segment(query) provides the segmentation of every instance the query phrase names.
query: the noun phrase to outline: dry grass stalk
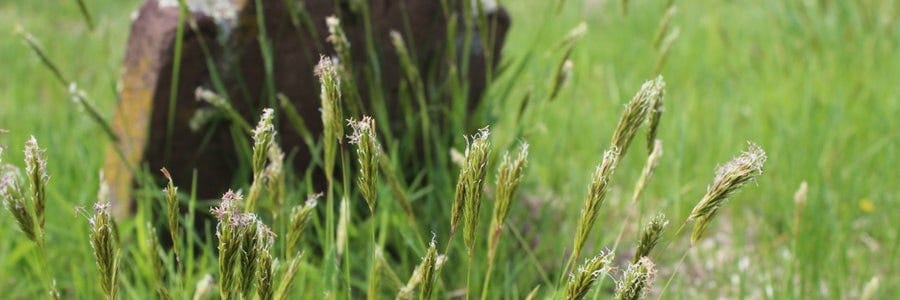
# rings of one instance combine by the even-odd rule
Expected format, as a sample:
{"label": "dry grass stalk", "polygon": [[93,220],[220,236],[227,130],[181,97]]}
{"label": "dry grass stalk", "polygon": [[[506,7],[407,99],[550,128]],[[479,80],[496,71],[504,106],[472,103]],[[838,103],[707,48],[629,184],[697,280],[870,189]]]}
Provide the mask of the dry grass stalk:
{"label": "dry grass stalk", "polygon": [[647,112],[650,104],[662,100],[657,99],[662,97],[665,84],[661,76],[653,80],[650,80],[644,83],[639,91],[626,106],[614,132],[612,139],[612,145],[619,149],[622,158],[624,157],[639,127],[643,124],[647,117]]}
{"label": "dry grass stalk", "polygon": [[39,238],[43,240],[44,227],[45,221],[46,193],[46,187],[49,180],[49,176],[46,169],[47,161],[45,151],[40,148],[34,136],[31,136],[26,143],[24,152],[25,158],[26,173],[28,178],[29,186],[31,193],[31,197],[34,204],[34,212],[38,227]]}
{"label": "dry grass stalk", "polygon": [[491,236],[488,241],[489,245],[489,262],[493,260],[496,248],[502,231],[503,225],[508,215],[511,201],[514,198],[519,185],[524,174],[524,170],[527,164],[528,150],[529,145],[526,143],[522,143],[519,151],[514,160],[508,153],[504,154],[501,164],[498,170],[497,181],[497,191],[494,209],[492,214],[491,229]]}
{"label": "dry grass stalk", "polygon": [[696,205],[687,220],[695,222],[691,238],[692,245],[702,238],[703,233],[717,213],[721,205],[735,192],[745,184],[753,180],[762,173],[764,164],[766,160],[766,154],[757,144],[749,143],[747,150],[718,169],[712,184],[707,189],[706,193],[697,205]]}
{"label": "dry grass stalk", "polygon": [[605,251],[585,261],[578,269],[575,273],[570,275],[570,279],[566,285],[565,290],[565,299],[572,300],[583,299],[592,287],[597,278],[603,274],[609,272],[614,255],[612,251]]}
{"label": "dry grass stalk", "polygon": [[379,162],[381,158],[381,151],[377,140],[375,122],[372,118],[365,116],[359,121],[350,120],[350,125],[353,129],[353,133],[349,138],[351,144],[357,145],[357,152],[360,168],[359,176],[357,182],[361,193],[371,212],[374,216],[377,200],[377,186]]}
{"label": "dry grass stalk", "polygon": [[175,254],[176,261],[180,261],[179,250],[180,223],[179,220],[179,209],[177,193],[177,189],[170,174],[166,168],[162,168],[161,171],[168,182],[167,186],[163,190],[166,199],[167,207],[167,221],[171,238],[173,243],[172,248]]}
{"label": "dry grass stalk", "polygon": [[659,213],[654,216],[643,230],[636,252],[635,256],[632,263],[637,263],[642,257],[647,257],[658,242],[662,235],[663,231],[668,224],[668,221],[663,213]]}
{"label": "dry grass stalk", "polygon": [[655,275],[655,265],[649,258],[643,257],[637,262],[630,265],[625,272],[623,278],[616,284],[616,290],[615,299],[620,300],[635,300],[643,298],[651,286]]}
{"label": "dry grass stalk", "polygon": [[608,184],[620,157],[620,153],[617,147],[613,147],[604,153],[603,160],[593,174],[587,197],[582,208],[580,218],[577,226],[576,237],[574,241],[572,257],[570,259],[571,262],[577,259],[596,220],[600,207],[604,201],[608,188]]}
{"label": "dry grass stalk", "polygon": [[90,242],[100,274],[100,285],[105,294],[107,299],[116,299],[118,290],[117,285],[119,256],[117,246],[115,242],[114,224],[110,212],[110,203],[108,199],[108,189],[105,185],[101,185],[98,195],[98,201],[94,206],[94,215],[88,219],[91,227],[90,238]]}

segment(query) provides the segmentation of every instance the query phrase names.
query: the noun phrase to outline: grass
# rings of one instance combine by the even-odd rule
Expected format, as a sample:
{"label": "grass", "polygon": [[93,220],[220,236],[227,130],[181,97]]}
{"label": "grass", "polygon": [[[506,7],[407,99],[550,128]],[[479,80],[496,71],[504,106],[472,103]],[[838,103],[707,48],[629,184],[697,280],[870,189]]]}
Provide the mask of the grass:
{"label": "grass", "polygon": [[[632,191],[647,157],[638,132],[637,144],[621,159],[583,253],[597,253],[625,234],[615,252],[626,256],[640,238],[640,226],[661,210],[671,222],[653,257],[658,280],[649,293],[654,296],[669,278],[675,278],[664,294],[666,298],[722,297],[735,298],[851,298],[861,295],[869,282],[879,282],[874,299],[900,296],[898,214],[896,164],[898,156],[900,91],[894,80],[899,66],[898,6],[893,1],[823,2],[825,6],[767,0],[742,2],[680,1],[666,32],[679,31],[659,72],[666,78],[666,106],[657,135],[666,149],[640,200],[630,206]],[[504,53],[504,67],[471,129],[490,123],[495,154],[515,147],[520,139],[529,142],[528,165],[495,259],[490,297],[524,298],[539,284],[538,297],[549,297],[560,290],[553,279],[562,276],[563,252],[571,243],[594,165],[599,164],[623,107],[645,80],[655,78],[660,49],[653,47],[667,8],[655,1],[628,1],[627,15],[622,15],[617,1],[568,1],[558,16],[553,13],[556,3],[507,2],[514,23]],[[78,298],[97,298],[103,295],[88,239],[91,232],[86,220],[74,208],[93,206],[106,138],[13,32],[17,23],[34,35],[67,78],[74,79],[107,118],[111,113],[130,13],[137,1],[85,1],[95,28],[89,32],[76,2],[11,1],[0,4],[0,60],[4,71],[0,83],[0,128],[11,131],[0,136],[4,162],[22,166],[24,142],[33,134],[47,151],[46,261],[61,293]],[[758,143],[769,154],[764,174],[725,205],[701,241],[691,248],[688,236],[672,236],[704,194],[716,167],[744,148],[747,139]],[[8,213],[0,216],[0,287],[10,298],[31,298],[48,292],[42,262]],[[462,273],[468,264],[459,238],[447,261],[437,273],[434,295],[454,294],[467,283]],[[407,256],[391,263],[403,285],[429,249],[409,231],[377,243],[409,245]],[[408,220],[382,196],[377,210],[394,212],[349,230],[349,248],[370,247],[369,226],[400,227]],[[437,184],[410,193],[419,212],[449,214],[450,202],[438,204],[414,196],[424,193],[452,194],[452,185]],[[294,291],[318,291],[325,283],[309,276],[319,264],[312,255],[299,264]],[[417,231],[437,231],[440,250],[446,247],[449,217],[419,220]],[[119,290],[121,297],[135,298],[156,293],[151,283],[125,280]],[[571,73],[553,101],[542,99],[554,89],[563,56],[571,60]],[[146,219],[120,226],[120,232],[136,232],[124,243],[142,244]],[[602,276],[586,297],[611,298],[615,283]],[[366,251],[353,255],[353,274],[368,274],[368,262],[379,258]],[[151,273],[151,261],[139,259],[133,268],[118,275],[128,279]],[[587,30],[566,55],[566,33],[585,21]],[[479,290],[486,262],[475,259],[471,290]],[[803,181],[808,183],[807,199],[801,212],[792,197]],[[215,257],[199,257],[192,263],[217,276]],[[366,290],[355,278],[343,279],[343,270],[331,270],[340,276],[332,284]],[[199,273],[169,282],[192,289],[205,274]],[[383,293],[392,295],[393,278],[385,275]],[[454,132],[455,149],[464,149],[463,133]],[[293,193],[286,202],[292,207],[307,197]],[[323,220],[313,221],[309,230],[323,231]],[[133,246],[122,257],[142,257]],[[614,274],[617,279],[628,266],[618,263]],[[531,99],[518,115],[523,99]],[[368,212],[351,218],[361,222]],[[683,273],[671,277],[677,265]]]}

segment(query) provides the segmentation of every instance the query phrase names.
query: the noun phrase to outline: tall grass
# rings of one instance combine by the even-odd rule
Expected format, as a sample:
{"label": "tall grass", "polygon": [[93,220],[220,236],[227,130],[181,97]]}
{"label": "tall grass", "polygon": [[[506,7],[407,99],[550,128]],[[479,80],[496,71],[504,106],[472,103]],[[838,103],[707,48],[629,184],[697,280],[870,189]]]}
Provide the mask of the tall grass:
{"label": "tall grass", "polygon": [[[681,265],[701,272],[691,276],[678,275],[663,297],[720,295],[783,298],[805,295],[887,297],[898,293],[888,272],[896,265],[897,240],[889,185],[895,178],[883,161],[894,161],[897,153],[889,144],[897,135],[877,128],[895,128],[897,90],[889,79],[898,62],[889,58],[899,37],[885,28],[893,9],[879,9],[885,2],[820,6],[764,1],[759,4],[735,3],[704,4],[687,1],[670,20],[682,33],[659,70],[668,80],[666,117],[660,120],[657,138],[666,142],[666,154],[641,193],[630,193],[647,155],[634,146],[620,162],[606,199],[584,244],[584,253],[596,253],[605,246],[625,257],[608,276],[623,282],[633,243],[640,237],[638,221],[661,210],[679,225],[703,193],[711,169],[750,138],[765,146],[771,158],[764,178],[717,211],[717,218],[691,250],[699,257],[722,257],[705,265],[689,254]],[[542,279],[541,272],[568,279],[561,257],[570,252],[578,214],[592,170],[583,163],[600,160],[622,100],[657,68],[652,43],[667,9],[647,2],[630,1],[627,15],[589,10],[578,14],[577,3],[564,5],[557,23],[546,21],[525,4],[509,3],[514,16],[532,16],[538,22],[519,22],[505,54],[508,62],[476,116],[465,121],[469,128],[440,134],[433,146],[437,168],[425,170],[407,168],[397,159],[404,156],[401,137],[381,131],[385,158],[376,189],[378,208],[371,219],[359,184],[335,168],[335,181],[350,186],[347,194],[342,186],[335,191],[337,199],[349,199],[345,258],[325,262],[323,246],[336,235],[338,216],[322,217],[339,205],[316,205],[299,230],[273,220],[291,220],[291,210],[316,192],[297,180],[305,176],[288,170],[283,209],[276,209],[265,186],[256,211],[274,232],[274,297],[354,297],[369,294],[370,260],[387,262],[375,271],[382,279],[379,296],[394,297],[422,261],[445,259],[429,292],[432,297],[463,296],[523,298],[535,290],[538,298],[565,295],[564,282]],[[59,117],[43,117],[30,102],[64,98],[68,91],[50,85],[35,61],[11,62],[26,88],[0,85],[16,101],[0,104],[0,125],[12,133],[0,136],[5,147],[3,163],[24,162],[21,148],[30,132],[41,140],[49,159],[46,216],[47,258],[62,297],[100,298],[102,291],[91,253],[88,222],[68,227],[72,206],[92,203],[100,150],[90,146],[104,139],[92,123],[69,125],[85,118],[66,105],[39,112]],[[466,289],[464,243],[430,246],[423,237],[431,230],[446,241],[456,171],[447,154],[464,146],[462,137],[491,122],[493,153],[499,153],[520,140],[528,140],[530,156],[518,197],[512,203],[496,255],[488,255],[493,227],[477,221],[470,289]],[[119,224],[121,257],[118,292],[122,298],[153,295],[161,279],[152,273],[154,257],[138,253],[149,236],[148,221],[165,228],[164,206],[154,204]],[[162,283],[176,299],[216,292],[208,283],[220,281],[215,243],[191,235],[214,235],[199,228],[182,228],[184,270],[176,268],[172,249],[162,251]],[[29,253],[36,245],[19,233],[12,215],[4,212],[0,256],[9,267],[0,272],[11,297],[43,296],[51,287],[40,283],[40,260]],[[101,112],[113,102],[109,92],[117,61],[67,59],[58,48],[48,47],[48,57],[59,57],[60,69],[89,70],[87,62],[99,64],[99,71],[71,72],[96,99]],[[691,239],[665,231],[656,251],[649,254],[660,278],[669,278]],[[579,44],[566,59],[528,44],[555,41],[584,17],[589,21],[586,39],[609,47]],[[182,187],[178,200],[197,205],[179,217],[186,227],[216,203],[190,196],[192,187]],[[552,103],[542,100],[552,92],[559,62],[571,60],[572,72]],[[166,203],[160,181],[138,200],[144,203]],[[612,287],[600,277],[585,297],[608,298]],[[801,180],[810,182],[803,205],[789,201]],[[95,36],[101,36],[113,21],[97,12]],[[330,288],[319,275],[326,268],[342,273]],[[490,260],[496,268],[488,290],[480,289]],[[37,37],[51,36],[32,19],[25,24]],[[486,184],[485,201],[498,201],[499,188]],[[357,172],[355,153],[347,151],[348,171]],[[817,269],[821,264],[834,265],[834,273]],[[95,5],[98,12],[114,10],[113,6]],[[292,251],[287,250],[291,233],[297,242]],[[376,245],[370,244],[369,230],[376,232]],[[53,133],[60,128],[72,128],[68,135]],[[346,119],[363,117],[347,114],[338,119],[343,125]],[[489,165],[486,182],[497,175]],[[103,47],[88,52],[106,57]],[[660,287],[641,287],[657,294]],[[424,285],[413,295],[426,295]],[[784,268],[786,258],[797,266]],[[73,4],[69,14],[80,16]],[[612,243],[620,235],[624,243]]]}

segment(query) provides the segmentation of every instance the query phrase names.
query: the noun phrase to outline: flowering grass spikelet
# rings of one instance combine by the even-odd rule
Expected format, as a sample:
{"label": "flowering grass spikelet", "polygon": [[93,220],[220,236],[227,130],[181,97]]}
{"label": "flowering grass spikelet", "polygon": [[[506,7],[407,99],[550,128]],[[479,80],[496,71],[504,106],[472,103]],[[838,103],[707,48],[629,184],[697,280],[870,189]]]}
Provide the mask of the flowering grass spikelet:
{"label": "flowering grass spikelet", "polygon": [[115,242],[115,226],[111,217],[110,208],[110,203],[107,196],[108,188],[102,184],[98,193],[98,201],[94,206],[94,215],[89,218],[91,230],[90,235],[90,242],[100,274],[100,283],[101,287],[108,299],[116,299],[117,293],[118,262],[119,262],[117,246]]}
{"label": "flowering grass spikelet", "polygon": [[637,300],[642,298],[648,291],[655,277],[655,265],[649,258],[643,257],[635,263],[629,265],[624,274],[623,278],[617,282],[616,287],[615,300]]}
{"label": "flowering grass spikelet", "polygon": [[763,149],[753,143],[748,143],[748,149],[724,165],[718,168],[712,184],[707,188],[707,192],[694,208],[688,217],[688,221],[693,221],[695,222],[691,238],[692,245],[702,238],[703,233],[717,213],[722,204],[734,193],[738,190],[745,184],[753,180],[763,172],[763,166],[767,158],[766,154]]}
{"label": "flowering grass spikelet", "polygon": [[620,157],[619,149],[614,146],[604,153],[603,161],[597,167],[592,177],[587,197],[582,207],[579,221],[577,225],[576,235],[573,248],[572,259],[577,259],[597,218],[601,206],[605,199],[608,188],[609,181],[614,171]]}
{"label": "flowering grass spikelet", "polygon": [[30,207],[27,203],[19,182],[18,169],[10,165],[0,166],[0,197],[6,210],[11,213],[20,229],[28,239],[40,245],[41,241],[38,237],[38,232],[36,228],[33,215]]}
{"label": "flowering grass spikelet", "polygon": [[50,177],[47,173],[47,161],[44,149],[40,149],[35,137],[31,136],[26,143],[24,152],[25,158],[26,173],[28,178],[29,186],[31,193],[31,197],[34,204],[34,210],[35,218],[38,224],[39,234],[39,238],[44,239],[42,238],[45,221],[46,193],[46,187]]}
{"label": "flowering grass spikelet", "polygon": [[646,121],[649,105],[655,101],[654,99],[660,98],[663,92],[664,84],[662,77],[658,77],[654,80],[651,80],[644,83],[639,91],[625,107],[625,109],[617,125],[612,138],[612,145],[619,149],[620,156],[624,157],[639,127]]}
{"label": "flowering grass spikelet", "polygon": [[519,185],[524,174],[524,170],[527,164],[528,152],[528,143],[522,143],[518,153],[513,159],[508,153],[505,153],[497,173],[497,188],[495,204],[490,227],[491,232],[491,236],[488,241],[489,245],[489,257],[493,258],[499,238],[502,231],[503,224],[507,218],[512,200],[514,198]]}
{"label": "flowering grass spikelet", "polygon": [[470,143],[465,152],[465,164],[460,172],[461,187],[458,182],[456,193],[457,201],[459,201],[460,194],[462,193],[464,229],[464,241],[470,256],[474,248],[477,227],[482,200],[484,180],[486,175],[487,161],[491,148],[489,140],[488,140],[490,133],[488,128],[482,128],[479,132],[472,136]]}
{"label": "flowering grass spikelet", "polygon": [[650,253],[656,245],[661,237],[663,231],[668,224],[668,221],[663,213],[659,213],[653,216],[642,232],[636,252],[635,256],[632,263],[637,263],[641,258],[649,256]]}
{"label": "flowering grass spikelet", "polygon": [[612,251],[602,251],[598,255],[586,260],[577,270],[575,273],[570,275],[570,279],[566,285],[565,290],[565,299],[570,300],[574,300],[583,299],[590,290],[598,277],[605,273],[609,272],[614,255]]}
{"label": "flowering grass spikelet", "polygon": [[361,193],[369,208],[371,213],[374,214],[376,206],[377,194],[377,188],[379,161],[381,156],[381,152],[377,140],[375,130],[376,129],[374,120],[370,117],[364,116],[361,120],[355,121],[351,119],[349,123],[353,130],[352,134],[349,138],[351,144],[357,145],[357,152],[360,170],[357,182]]}

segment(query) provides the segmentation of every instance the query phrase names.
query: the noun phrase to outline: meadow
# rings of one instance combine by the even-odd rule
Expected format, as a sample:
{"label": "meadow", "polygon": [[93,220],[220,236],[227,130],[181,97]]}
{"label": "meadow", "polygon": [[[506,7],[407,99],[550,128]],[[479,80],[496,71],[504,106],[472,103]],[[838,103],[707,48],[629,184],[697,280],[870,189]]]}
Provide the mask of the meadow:
{"label": "meadow", "polygon": [[[487,190],[492,191],[501,154],[524,140],[530,145],[527,168],[510,211],[489,289],[472,286],[473,297],[523,299],[537,287],[537,299],[562,297],[564,268],[595,167],[601,163],[624,107],[645,82],[661,75],[665,80],[665,105],[657,135],[664,148],[659,164],[639,199],[632,203],[632,194],[647,157],[643,129],[614,172],[584,253],[596,253],[605,248],[615,251],[612,275],[602,275],[587,298],[609,299],[632,255],[644,223],[661,211],[670,221],[652,257],[658,273],[647,297],[656,298],[672,278],[661,299],[725,298],[730,299],[891,299],[900,296],[900,238],[897,165],[900,160],[900,87],[897,83],[900,57],[900,5],[890,0],[846,1],[674,1],[677,8],[668,18],[665,1],[568,0],[559,12],[554,1],[504,1],[513,23],[503,54],[503,72],[485,94],[485,102],[465,132],[444,133],[458,138],[448,147],[464,153],[466,136],[490,124],[494,162],[488,163]],[[7,211],[0,213],[0,290],[10,299],[36,298],[48,293],[48,273],[66,298],[93,299],[103,295],[91,245],[88,215],[92,215],[107,138],[23,42],[16,27],[32,34],[66,77],[76,82],[104,117],[111,119],[130,16],[140,1],[85,0],[96,26],[89,31],[75,1],[5,1],[0,4],[0,126],[3,164],[23,165],[25,143],[32,134],[46,151],[48,173],[45,252],[43,259]],[[404,284],[427,251],[427,245],[403,234],[437,232],[438,250],[453,249],[438,278],[434,297],[459,296],[468,284],[467,269],[475,268],[475,283],[482,283],[486,265],[483,256],[468,268],[460,232],[451,246],[446,245],[453,185],[431,188],[419,182],[412,203],[421,207],[420,225],[385,242],[412,248],[390,266]],[[712,181],[717,168],[746,149],[748,140],[759,145],[768,155],[762,174],[724,204],[703,238],[691,247],[689,215]],[[137,299],[156,296],[151,259],[141,259],[147,218],[121,224],[127,268],[118,282],[120,298]],[[169,269],[166,283],[175,298],[189,298],[206,273],[219,276],[214,251],[196,257],[196,270],[177,276],[178,270]],[[293,294],[321,298],[330,283],[317,277],[322,271],[315,242],[307,244],[311,259],[302,261]],[[342,257],[355,266],[332,270],[340,274],[337,285],[365,292],[371,254],[369,249]],[[373,223],[365,223],[362,213],[349,233],[353,249],[368,247]],[[553,78],[563,61],[572,30],[583,24],[586,31],[571,44],[571,72],[562,83]],[[383,181],[378,193],[385,212],[401,214]],[[481,211],[481,227],[486,231],[493,200],[489,192]],[[385,278],[378,295],[394,297],[398,290]],[[389,215],[377,219],[390,229],[407,218]],[[291,191],[287,203],[302,205],[306,191]],[[322,237],[327,219],[317,220],[310,226]],[[421,200],[446,196],[444,204]],[[456,181],[456,170],[442,175]],[[544,97],[559,86],[556,98]]]}

